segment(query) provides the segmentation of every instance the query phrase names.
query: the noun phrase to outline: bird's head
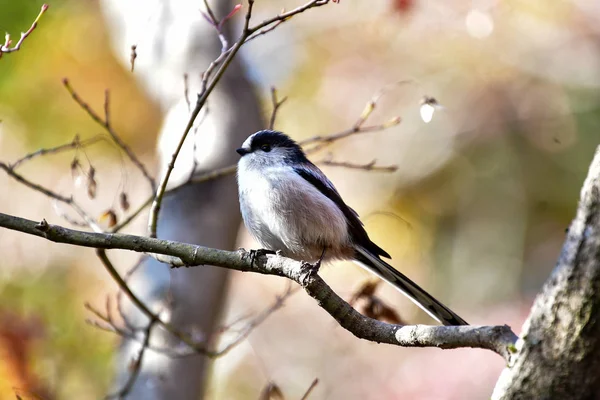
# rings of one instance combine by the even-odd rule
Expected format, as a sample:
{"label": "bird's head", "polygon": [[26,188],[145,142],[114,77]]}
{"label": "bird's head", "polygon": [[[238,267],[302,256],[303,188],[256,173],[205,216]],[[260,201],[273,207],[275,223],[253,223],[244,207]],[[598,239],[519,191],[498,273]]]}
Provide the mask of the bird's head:
{"label": "bird's head", "polygon": [[301,147],[287,135],[281,132],[270,130],[263,130],[255,133],[248,137],[241,146],[235,151],[241,156],[240,163],[248,167],[291,165],[306,162],[306,157]]}

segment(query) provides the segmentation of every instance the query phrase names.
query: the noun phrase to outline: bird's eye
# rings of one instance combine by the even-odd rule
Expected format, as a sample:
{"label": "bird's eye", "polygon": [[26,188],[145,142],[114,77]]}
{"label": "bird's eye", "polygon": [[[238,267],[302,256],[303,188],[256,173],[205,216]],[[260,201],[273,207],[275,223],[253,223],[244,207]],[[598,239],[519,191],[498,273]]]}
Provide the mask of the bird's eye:
{"label": "bird's eye", "polygon": [[270,152],[271,150],[271,146],[268,144],[262,144],[264,145],[260,145],[262,146],[260,147],[262,151],[266,152]]}

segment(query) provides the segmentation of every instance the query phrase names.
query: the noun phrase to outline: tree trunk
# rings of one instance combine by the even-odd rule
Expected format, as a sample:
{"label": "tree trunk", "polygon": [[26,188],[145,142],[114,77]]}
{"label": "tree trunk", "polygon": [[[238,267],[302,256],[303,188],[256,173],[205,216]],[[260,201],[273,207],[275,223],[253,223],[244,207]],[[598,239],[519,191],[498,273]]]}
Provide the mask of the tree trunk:
{"label": "tree trunk", "polygon": [[[158,148],[161,156],[161,168],[165,168],[189,118],[189,110],[184,94],[184,74],[188,74],[189,100],[193,107],[200,85],[200,75],[220,51],[221,45],[215,30],[199,13],[204,2],[186,0],[150,2],[133,0],[103,0],[103,6],[112,29],[113,43],[124,64],[130,69],[130,46],[137,45],[134,73],[152,96],[165,109],[165,119]],[[208,114],[197,117],[197,133],[191,132],[177,161],[169,187],[186,180],[192,172],[206,171],[236,163],[237,157],[235,150],[247,136],[263,127],[258,100],[240,63],[234,60],[208,101]],[[130,281],[132,289],[148,305],[181,331],[188,332],[198,340],[209,338],[215,328],[224,300],[227,270],[216,268],[195,268],[170,271],[169,267],[152,259],[146,259]],[[165,197],[159,220],[158,237],[224,249],[234,249],[240,219],[235,178],[230,176],[216,180],[187,187]],[[139,376],[128,397],[134,399],[197,399],[202,397],[208,364],[205,356],[175,358],[147,350]],[[141,347],[137,341],[124,340],[116,360],[117,374],[115,389],[119,389],[129,376],[129,365]],[[182,349],[180,344],[163,330],[155,328],[150,341],[155,346]],[[233,7],[230,1],[214,2],[216,18],[225,16]],[[126,309],[130,319],[140,325],[148,321],[131,306]],[[225,36],[231,36],[227,30],[231,24],[225,24]]]}
{"label": "tree trunk", "polygon": [[567,238],[555,269],[536,300],[531,313],[524,325],[511,361],[502,373],[493,394],[494,400],[517,399],[600,399],[600,146],[596,153],[582,190],[577,215],[568,230]]}

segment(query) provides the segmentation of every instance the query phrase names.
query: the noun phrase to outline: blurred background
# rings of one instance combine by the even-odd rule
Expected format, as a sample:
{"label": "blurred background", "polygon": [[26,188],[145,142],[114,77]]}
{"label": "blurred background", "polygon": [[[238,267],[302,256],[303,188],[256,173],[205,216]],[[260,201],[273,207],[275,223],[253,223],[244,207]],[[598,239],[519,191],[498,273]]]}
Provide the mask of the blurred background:
{"label": "blurred background", "polygon": [[[518,333],[535,295],[554,266],[593,152],[600,141],[600,5],[597,1],[506,1],[344,0],[300,15],[243,48],[227,84],[235,88],[238,77],[249,77],[242,101],[213,100],[214,118],[252,118],[252,122],[227,125],[239,135],[214,152],[199,128],[196,143],[206,144],[204,153],[188,144],[188,160],[232,153],[236,142],[264,125],[270,114],[270,86],[289,98],[278,114],[276,126],[298,140],[350,128],[374,93],[394,82],[410,80],[385,92],[367,125],[381,123],[400,115],[402,124],[384,131],[353,136],[313,155],[312,159],[399,166],[394,173],[323,166],[347,202],[360,213],[373,240],[391,254],[395,265],[472,324],[509,324]],[[192,93],[210,53],[195,41],[216,41],[200,12],[202,1],[176,3],[170,18],[163,18],[165,0],[112,2],[55,0],[21,50],[0,58],[0,161],[11,163],[31,151],[105,133],[76,104],[61,84],[65,76],[90,105],[101,112],[105,89],[110,89],[113,127],[157,175],[166,163],[169,117],[181,126],[188,117],[173,110],[184,100],[184,73],[190,73]],[[320,380],[310,399],[443,399],[488,398],[504,363],[499,356],[485,350],[406,349],[360,341],[342,329],[300,290],[241,344],[213,363],[208,374],[190,368],[190,378],[207,383],[193,395],[213,399],[255,399],[271,381],[290,399],[300,398],[315,378]],[[99,398],[115,387],[114,370],[125,369],[119,337],[87,325],[86,301],[101,308],[116,287],[91,250],[59,245],[0,229],[0,398]],[[119,208],[119,193],[126,192],[133,206],[149,196],[147,183],[109,140],[88,149],[39,158],[23,165],[18,172],[63,194],[72,194],[104,225],[103,212],[114,208],[120,220],[128,213]],[[269,306],[286,287],[283,279],[233,272],[218,281],[220,300],[211,305],[215,328]],[[0,212],[67,225],[62,207],[0,173]],[[0,0],[0,28],[17,40],[39,12],[42,2]],[[371,277],[352,264],[337,263],[322,269],[323,278],[347,300]],[[409,323],[433,322],[395,290],[381,284],[376,294]],[[298,0],[259,0],[253,19],[257,22],[302,3]],[[79,172],[70,169],[73,158],[97,170],[98,195],[89,200]],[[256,246],[240,224],[236,210],[228,235],[238,239],[218,247]],[[420,116],[420,103],[427,94],[442,104],[428,124]],[[138,256],[113,250],[109,256],[125,272]],[[125,231],[145,234],[145,213]],[[137,45],[138,59],[134,72],[129,71],[130,46]],[[160,281],[186,280],[187,269],[176,278],[163,270]],[[227,28],[237,33],[243,16],[240,11]],[[225,15],[234,3],[219,2],[219,16]],[[225,333],[219,340],[222,346],[234,335]],[[235,192],[213,190],[235,200]],[[165,42],[156,51],[157,36]],[[205,34],[191,36],[192,27]]]}

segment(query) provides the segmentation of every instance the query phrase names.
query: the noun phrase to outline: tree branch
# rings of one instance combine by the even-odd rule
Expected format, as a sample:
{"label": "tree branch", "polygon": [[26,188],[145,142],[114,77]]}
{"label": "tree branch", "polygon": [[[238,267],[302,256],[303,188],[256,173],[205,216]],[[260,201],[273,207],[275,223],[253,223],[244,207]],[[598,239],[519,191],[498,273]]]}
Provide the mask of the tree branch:
{"label": "tree branch", "polygon": [[132,150],[120,137],[113,128],[110,122],[110,108],[109,91],[105,90],[104,109],[104,119],[97,113],[82,99],[70,84],[68,79],[64,77],[63,82],[64,86],[74,100],[90,117],[94,121],[105,129],[118,147],[122,150],[133,164],[137,167],[149,184],[153,193],[156,189],[156,185],[154,179],[150,174],[146,167],[139,159]]}
{"label": "tree branch", "polygon": [[75,149],[84,148],[92,145],[106,138],[99,134],[85,140],[81,140],[77,134],[73,140],[69,143],[64,144],[50,148],[42,148],[34,152],[28,154],[22,157],[8,166],[13,170],[15,169],[25,162],[41,156],[44,156],[50,154],[57,154],[66,151]]}
{"label": "tree branch", "polygon": [[468,347],[487,349],[492,350],[508,360],[516,336],[508,326],[487,327],[483,326],[405,326],[386,323],[363,316],[339,296],[320,278],[311,265],[275,255],[256,256],[253,263],[249,252],[242,250],[234,252],[214,249],[185,243],[133,235],[84,232],[48,224],[44,219],[41,223],[0,213],[0,226],[44,238],[50,241],[100,249],[121,249],[160,255],[179,260],[186,266],[211,265],[236,270],[286,277],[300,284],[309,295],[343,327],[359,338],[379,343],[384,343],[407,347],[436,347],[446,349]]}
{"label": "tree branch", "polygon": [[10,35],[7,33],[5,36],[5,43],[2,45],[0,45],[0,59],[4,53],[9,53],[18,51],[27,37],[34,31],[37,26],[37,24],[42,16],[47,10],[49,6],[48,4],[43,4],[39,13],[29,29],[25,32],[22,32],[19,40],[14,47],[10,48],[11,42]]}

